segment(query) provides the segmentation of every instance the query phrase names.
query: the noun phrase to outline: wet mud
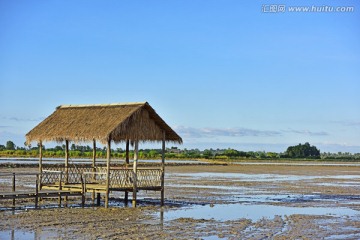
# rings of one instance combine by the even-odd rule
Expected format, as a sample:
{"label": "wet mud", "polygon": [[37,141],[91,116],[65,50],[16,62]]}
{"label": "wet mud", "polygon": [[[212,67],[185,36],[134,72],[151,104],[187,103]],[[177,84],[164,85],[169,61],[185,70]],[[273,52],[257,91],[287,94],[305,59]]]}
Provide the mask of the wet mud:
{"label": "wet mud", "polygon": [[[125,207],[122,199],[124,193],[111,193],[110,209],[93,206],[89,194],[85,208],[80,207],[80,199],[71,199],[66,207],[58,207],[56,200],[45,200],[39,204],[42,209],[38,210],[33,209],[31,200],[18,200],[17,205],[21,208],[13,211],[5,201],[0,201],[1,210],[0,215],[0,239],[223,239],[360,239],[360,166],[282,166],[260,165],[230,165],[228,166],[171,166],[166,168],[166,206],[160,207],[160,192],[139,192],[140,203],[138,208]],[[19,179],[19,189],[31,188],[32,178]],[[18,168],[16,169],[0,169],[1,172],[7,171],[25,172],[36,171],[36,169]],[[9,181],[2,180],[0,186],[1,191],[9,187]]]}

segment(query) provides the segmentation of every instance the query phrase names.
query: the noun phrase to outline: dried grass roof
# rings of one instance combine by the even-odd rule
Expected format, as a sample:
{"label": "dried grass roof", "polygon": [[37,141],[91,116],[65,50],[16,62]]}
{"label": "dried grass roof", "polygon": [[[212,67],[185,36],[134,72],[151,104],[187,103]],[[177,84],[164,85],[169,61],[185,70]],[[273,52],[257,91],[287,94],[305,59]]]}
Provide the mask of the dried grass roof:
{"label": "dried grass roof", "polygon": [[55,112],[53,113],[34,128],[30,132],[26,134],[26,142],[29,143],[33,141],[54,141],[61,142],[65,140],[80,142],[88,142],[94,139],[104,144],[108,141],[122,142],[127,140],[134,141],[162,141],[163,137],[163,132],[165,132],[165,140],[182,144],[182,139],[174,130],[173,131],[146,101],[141,103],[108,104],[90,105],[64,105],[57,107]]}

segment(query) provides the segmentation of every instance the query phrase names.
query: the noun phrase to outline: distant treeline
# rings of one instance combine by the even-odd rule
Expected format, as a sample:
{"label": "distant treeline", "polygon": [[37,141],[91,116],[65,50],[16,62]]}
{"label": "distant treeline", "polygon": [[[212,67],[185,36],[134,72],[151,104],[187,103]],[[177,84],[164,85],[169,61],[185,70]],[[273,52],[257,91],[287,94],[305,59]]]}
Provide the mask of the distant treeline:
{"label": "distant treeline", "polygon": [[[322,153],[314,146],[312,146],[308,143],[293,146],[289,146],[286,151],[282,153],[259,151],[241,151],[229,148],[227,149],[206,149],[202,151],[198,149],[180,149],[176,147],[168,148],[166,150],[165,157],[172,159],[205,159],[224,160],[259,159],[310,159],[339,160],[360,160],[360,153],[353,154],[348,152],[328,153]],[[7,141],[6,145],[0,145],[0,157],[39,157],[39,150],[38,146],[34,147],[30,146],[18,147],[11,141]],[[92,158],[93,150],[90,146],[71,144],[70,146],[69,153],[70,157],[75,158]],[[47,148],[43,144],[43,157],[54,157],[61,158],[65,156],[65,145],[57,146],[53,148]],[[161,159],[162,149],[140,149],[138,154],[140,159]],[[125,149],[119,148],[112,149],[111,154],[113,158],[125,159],[126,155]],[[106,147],[103,148],[96,148],[96,156],[99,158],[106,158]],[[134,150],[129,150],[129,157],[133,158],[134,154]]]}

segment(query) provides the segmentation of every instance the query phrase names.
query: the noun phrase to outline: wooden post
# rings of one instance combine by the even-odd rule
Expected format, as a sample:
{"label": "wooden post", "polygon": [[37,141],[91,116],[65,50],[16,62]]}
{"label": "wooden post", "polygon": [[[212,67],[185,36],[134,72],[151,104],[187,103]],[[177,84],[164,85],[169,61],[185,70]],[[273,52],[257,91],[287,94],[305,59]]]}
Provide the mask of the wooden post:
{"label": "wooden post", "polygon": [[81,190],[82,198],[82,202],[81,204],[83,208],[85,206],[86,194],[86,181],[83,177],[82,175],[81,178],[82,192]]}
{"label": "wooden post", "polygon": [[[65,176],[64,183],[67,184],[69,180],[69,141],[67,140],[65,140]],[[65,195],[65,201],[67,204],[68,199],[67,195],[66,197]],[[60,199],[61,201],[61,196]]]}
{"label": "wooden post", "polygon": [[[40,180],[38,188],[39,192],[42,188],[42,169],[43,171],[42,163],[42,159],[43,155],[42,150],[42,141],[39,141],[39,168]],[[39,199],[42,201],[42,198]]]}
{"label": "wooden post", "polygon": [[136,207],[137,193],[137,171],[138,153],[138,141],[136,140],[134,144],[134,154],[133,171],[133,194],[132,203],[133,207]]}
{"label": "wooden post", "polygon": [[[129,163],[129,142],[130,142],[128,138],[126,141],[126,158],[125,160],[126,168],[127,170],[127,166]],[[128,203],[128,191],[125,191],[125,195],[124,200],[126,206]]]}
{"label": "wooden post", "polygon": [[37,174],[36,177],[36,181],[35,196],[35,208],[38,208],[38,203],[39,187],[39,180],[40,182],[39,178],[39,174]]}
{"label": "wooden post", "polygon": [[111,140],[109,139],[107,143],[107,164],[106,187],[105,205],[105,208],[108,208],[109,200],[109,196],[110,190],[109,192],[110,182],[110,167],[111,151],[110,146],[111,148]]}
{"label": "wooden post", "polygon": [[100,206],[100,197],[101,197],[99,192],[98,194],[97,192],[97,206]]}
{"label": "wooden post", "polygon": [[127,139],[126,144],[126,158],[125,161],[126,159],[126,164],[129,164],[129,139]]}
{"label": "wooden post", "polygon": [[42,171],[42,155],[43,157],[42,148],[42,141],[39,141],[39,172],[41,175]]}
{"label": "wooden post", "polygon": [[164,195],[165,191],[164,187],[165,171],[165,142],[166,138],[165,131],[163,131],[162,148],[162,156],[161,171],[162,169],[161,178],[161,206],[165,205],[164,204]]}
{"label": "wooden post", "polygon": [[62,180],[63,176],[61,171],[60,173],[59,180],[59,190],[58,203],[60,208],[61,206],[61,200],[62,202],[61,196],[61,192],[60,192],[62,189]]}
{"label": "wooden post", "polygon": [[69,173],[68,175],[69,159],[69,141],[67,140],[65,140],[65,183],[68,183],[68,179],[69,181],[68,177]]}
{"label": "wooden post", "polygon": [[[93,175],[93,180],[95,183],[96,178],[96,174],[95,176],[96,172],[96,141],[97,140],[93,139],[93,158],[92,165],[93,171],[92,169]],[[95,198],[95,192],[93,189],[92,196],[92,200],[94,204]]]}
{"label": "wooden post", "polygon": [[92,163],[92,167],[95,168],[96,164],[96,141],[97,140],[93,139],[93,156]]}
{"label": "wooden post", "polygon": [[[15,173],[13,173],[12,180],[12,191],[15,192],[16,190],[16,180]],[[14,208],[15,206],[15,195],[12,201],[13,205]]]}

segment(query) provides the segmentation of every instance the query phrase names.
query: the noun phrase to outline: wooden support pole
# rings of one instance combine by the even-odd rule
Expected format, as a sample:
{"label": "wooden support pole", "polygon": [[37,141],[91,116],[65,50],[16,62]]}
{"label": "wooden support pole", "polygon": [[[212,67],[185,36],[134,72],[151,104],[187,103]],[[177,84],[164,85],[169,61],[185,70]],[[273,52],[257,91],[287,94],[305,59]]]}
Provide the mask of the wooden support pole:
{"label": "wooden support pole", "polygon": [[136,207],[137,193],[137,171],[138,153],[138,141],[136,140],[134,144],[134,154],[133,171],[133,194],[132,203],[133,207]]}
{"label": "wooden support pole", "polygon": [[[42,188],[42,169],[43,171],[42,163],[42,159],[43,155],[42,150],[42,141],[39,141],[39,167],[40,180],[39,183],[38,190],[41,190]],[[42,198],[39,199],[42,200]]]}
{"label": "wooden support pole", "polygon": [[[15,192],[16,190],[16,178],[15,173],[13,173],[12,180],[12,191]],[[15,196],[12,201],[13,207],[15,207]]]}
{"label": "wooden support pole", "polygon": [[43,155],[42,150],[42,141],[39,141],[39,145],[38,143],[39,147],[39,172],[41,175],[42,171],[42,159]]}
{"label": "wooden support pole", "polygon": [[100,206],[100,197],[101,199],[100,193],[97,193],[97,206]]}
{"label": "wooden support pole", "polygon": [[[69,141],[67,140],[65,140],[65,177],[64,181],[66,185],[69,181]],[[65,202],[69,201],[68,200],[68,198],[66,195],[65,197]],[[61,197],[58,198],[61,200]]]}
{"label": "wooden support pole", "polygon": [[107,143],[107,164],[106,187],[105,205],[105,208],[108,208],[109,200],[109,196],[110,190],[109,192],[110,182],[110,168],[111,150],[111,140],[109,139]]}
{"label": "wooden support pole", "polygon": [[129,141],[130,143],[129,139],[127,139],[126,144],[126,157],[125,161],[126,159],[126,164],[129,164]]}
{"label": "wooden support pole", "polygon": [[81,193],[82,197],[81,196],[82,202],[81,204],[83,208],[85,206],[86,196],[86,181],[83,177],[82,175],[81,180],[82,189]]}
{"label": "wooden support pole", "polygon": [[40,182],[39,174],[37,174],[36,177],[36,182],[35,197],[35,208],[38,208],[38,202],[39,186],[39,180]]}
{"label": "wooden support pole", "polygon": [[[129,163],[129,144],[130,142],[128,138],[126,141],[126,151],[125,149],[126,157],[125,161],[126,167],[127,170],[127,166]],[[125,191],[125,195],[124,200],[126,207],[128,203],[128,191]]]}
{"label": "wooden support pole", "polygon": [[61,171],[60,173],[59,182],[59,190],[58,203],[60,208],[61,206],[61,201],[62,203],[61,195],[60,191],[62,190],[62,180],[63,176]]}
{"label": "wooden support pole", "polygon": [[95,168],[96,166],[96,141],[97,140],[93,139],[93,152],[92,167]]}
{"label": "wooden support pole", "polygon": [[69,178],[68,180],[69,173],[68,175],[69,159],[69,141],[67,140],[65,140],[65,183],[68,183]]}
{"label": "wooden support pole", "polygon": [[[93,175],[93,180],[95,183],[96,178],[96,174],[95,176],[96,170],[96,141],[97,140],[93,139],[93,154],[92,165],[93,171],[92,169]],[[93,191],[92,194],[92,200],[94,204],[95,198],[95,191]]]}
{"label": "wooden support pole", "polygon": [[161,167],[162,171],[161,176],[161,206],[165,205],[164,204],[164,199],[165,189],[164,185],[165,173],[165,144],[166,136],[165,131],[163,131],[162,148],[162,158]]}

